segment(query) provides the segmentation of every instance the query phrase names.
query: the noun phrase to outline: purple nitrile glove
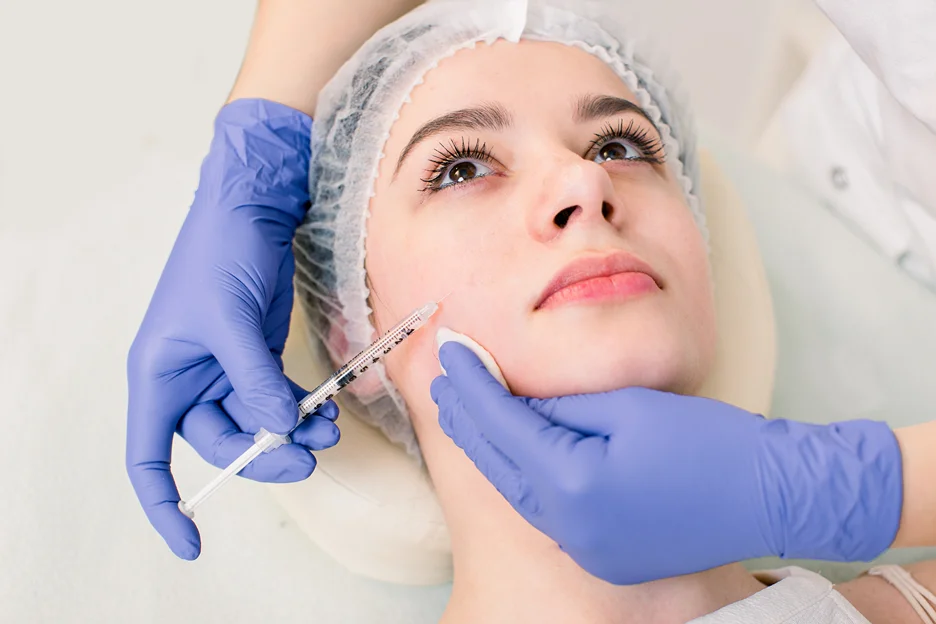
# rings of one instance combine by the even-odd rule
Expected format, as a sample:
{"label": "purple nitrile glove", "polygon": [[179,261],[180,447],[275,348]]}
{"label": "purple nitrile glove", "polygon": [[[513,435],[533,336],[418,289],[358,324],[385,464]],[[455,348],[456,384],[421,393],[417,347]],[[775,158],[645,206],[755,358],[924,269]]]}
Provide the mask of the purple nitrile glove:
{"label": "purple nitrile glove", "polygon": [[902,499],[902,458],[894,435],[885,424],[859,420],[823,426],[783,420],[768,420],[719,401],[638,388],[541,400],[513,396],[490,375],[475,354],[458,343],[444,343],[439,358],[448,375],[434,379],[431,389],[443,430],[462,448],[486,477],[524,518],[551,538],[585,570],[614,584],[632,584],[699,571],[736,561],[769,555],[834,560],[871,560],[891,544],[898,528]]}
{"label": "purple nitrile glove", "polygon": [[[194,202],[176,241],[128,356],[129,395],[126,464],[130,479],[149,520],[178,557],[194,560],[200,552],[200,537],[195,524],[178,510],[179,493],[169,468],[173,435],[177,430],[203,458],[218,467],[224,468],[255,442],[252,435],[262,427],[283,434],[298,423],[298,401],[306,392],[283,375],[281,358],[288,331],[293,298],[294,259],[291,245],[295,232],[309,205],[307,182],[310,153],[311,117],[285,106],[262,100],[236,100],[220,110],[215,123],[215,136],[204,164]],[[337,406],[330,401],[291,434],[292,443],[260,456],[240,473],[245,477],[267,482],[291,482],[308,478],[317,463],[309,451],[330,447],[338,441]]]}

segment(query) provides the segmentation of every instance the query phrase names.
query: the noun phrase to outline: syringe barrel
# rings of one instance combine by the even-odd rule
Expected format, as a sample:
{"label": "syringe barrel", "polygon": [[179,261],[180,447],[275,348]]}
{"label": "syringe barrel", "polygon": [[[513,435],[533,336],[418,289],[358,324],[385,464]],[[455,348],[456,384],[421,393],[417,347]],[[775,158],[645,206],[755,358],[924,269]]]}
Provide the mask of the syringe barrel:
{"label": "syringe barrel", "polygon": [[318,387],[299,402],[300,423],[310,414],[317,410],[346,386],[378,362],[416,330],[425,324],[438,309],[438,304],[431,302],[421,307],[400,322],[356,356]]}
{"label": "syringe barrel", "polygon": [[324,403],[331,399],[340,389],[338,382],[339,377],[334,375],[303,398],[299,403],[300,422],[310,414],[321,408]]}

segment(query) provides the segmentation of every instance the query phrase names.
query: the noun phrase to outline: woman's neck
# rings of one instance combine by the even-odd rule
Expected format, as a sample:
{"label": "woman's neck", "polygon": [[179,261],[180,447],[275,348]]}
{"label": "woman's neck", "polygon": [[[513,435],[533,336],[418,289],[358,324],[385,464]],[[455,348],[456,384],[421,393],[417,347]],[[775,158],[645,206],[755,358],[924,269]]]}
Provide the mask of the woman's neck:
{"label": "woman's neck", "polygon": [[739,565],[727,566],[692,575],[671,578],[634,586],[615,586],[595,578],[576,565],[554,542],[530,525],[516,513],[457,448],[440,432],[420,435],[423,451],[450,529],[454,562],[454,582],[451,600],[441,623],[484,622],[488,624],[525,622],[552,623],[626,624],[632,622],[651,624],[673,624],[686,622],[756,593],[764,587]]}

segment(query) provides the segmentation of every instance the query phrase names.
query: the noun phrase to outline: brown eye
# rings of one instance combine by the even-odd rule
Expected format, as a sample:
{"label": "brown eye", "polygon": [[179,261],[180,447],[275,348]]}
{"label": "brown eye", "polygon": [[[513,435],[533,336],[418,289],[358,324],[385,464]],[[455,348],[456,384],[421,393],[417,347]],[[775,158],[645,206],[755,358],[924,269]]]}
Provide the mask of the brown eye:
{"label": "brown eye", "polygon": [[457,163],[451,168],[447,177],[451,183],[460,183],[474,178],[477,174],[477,168],[474,163],[467,161],[463,161],[458,163]]}
{"label": "brown eye", "polygon": [[624,147],[617,143],[610,143],[600,150],[599,154],[603,161],[625,159],[627,155],[627,151]]}
{"label": "brown eye", "polygon": [[433,180],[429,182],[432,189],[439,190],[460,184],[466,184],[494,173],[493,169],[479,160],[474,159],[470,160],[459,160],[449,165]]}
{"label": "brown eye", "polygon": [[632,146],[618,141],[611,141],[599,149],[597,154],[596,161],[601,162],[616,160],[624,160],[640,158],[642,154]]}

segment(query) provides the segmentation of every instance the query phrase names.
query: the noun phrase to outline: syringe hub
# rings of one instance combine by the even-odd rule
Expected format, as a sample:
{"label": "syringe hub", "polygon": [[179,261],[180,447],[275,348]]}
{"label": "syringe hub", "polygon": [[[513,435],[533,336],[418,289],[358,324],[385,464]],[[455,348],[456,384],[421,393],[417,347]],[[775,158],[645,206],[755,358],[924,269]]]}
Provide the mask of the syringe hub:
{"label": "syringe hub", "polygon": [[437,303],[433,302],[429,302],[418,309],[417,312],[421,321],[424,322],[428,321],[429,318],[438,311],[439,307]]}
{"label": "syringe hub", "polygon": [[291,443],[288,435],[275,434],[262,427],[254,436],[255,443],[264,453],[268,453],[285,444]]}

